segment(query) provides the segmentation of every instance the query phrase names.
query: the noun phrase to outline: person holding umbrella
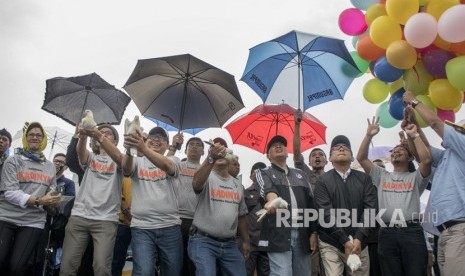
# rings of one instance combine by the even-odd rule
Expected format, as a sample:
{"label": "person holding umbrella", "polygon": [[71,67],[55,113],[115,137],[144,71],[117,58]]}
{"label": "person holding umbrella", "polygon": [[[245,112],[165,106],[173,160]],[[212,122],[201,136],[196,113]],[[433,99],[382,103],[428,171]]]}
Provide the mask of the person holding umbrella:
{"label": "person holding umbrella", "polygon": [[[65,231],[65,237],[63,247],[62,263],[59,275],[76,275],[81,263],[81,259],[91,237],[94,243],[93,262],[94,275],[111,275],[111,268],[113,249],[117,230],[118,214],[120,209],[122,185],[122,173],[120,167],[122,155],[116,146],[120,137],[113,126],[104,124],[96,128],[87,129],[79,128],[80,137],[76,147],[79,161],[85,172]],[[98,153],[90,152],[87,148],[87,137],[91,137],[98,148]]]}
{"label": "person holding umbrella", "polygon": [[153,275],[157,256],[160,261],[161,274],[174,276],[181,275],[183,260],[183,244],[181,230],[181,222],[174,184],[179,176],[180,160],[173,156],[169,157],[163,156],[168,148],[169,138],[168,134],[162,127],[155,127],[150,130],[146,143],[140,133],[125,135],[124,146],[128,148],[136,148],[143,157],[133,157],[127,149],[123,159],[122,166],[124,175],[131,177],[132,182],[131,186],[132,194],[131,213],[132,217],[131,224],[132,246],[134,267],[132,275]]}
{"label": "person holding umbrella", "polygon": [[0,186],[0,270],[7,275],[23,275],[27,268],[27,263],[34,251],[43,231],[46,219],[45,209],[55,207],[60,203],[61,194],[54,194],[56,183],[55,168],[53,164],[44,157],[43,152],[47,145],[47,135],[41,124],[37,122],[33,122],[25,126],[22,139],[23,147],[18,153],[5,159]]}

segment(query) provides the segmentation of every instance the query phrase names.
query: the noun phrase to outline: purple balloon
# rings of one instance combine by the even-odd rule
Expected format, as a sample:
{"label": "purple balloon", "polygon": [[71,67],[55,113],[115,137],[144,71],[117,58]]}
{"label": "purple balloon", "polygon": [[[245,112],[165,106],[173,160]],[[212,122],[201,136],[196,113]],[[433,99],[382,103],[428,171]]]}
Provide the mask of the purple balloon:
{"label": "purple balloon", "polygon": [[427,52],[422,56],[422,60],[425,68],[428,72],[436,78],[447,78],[445,66],[447,62],[456,56],[453,53],[442,49],[435,49]]}

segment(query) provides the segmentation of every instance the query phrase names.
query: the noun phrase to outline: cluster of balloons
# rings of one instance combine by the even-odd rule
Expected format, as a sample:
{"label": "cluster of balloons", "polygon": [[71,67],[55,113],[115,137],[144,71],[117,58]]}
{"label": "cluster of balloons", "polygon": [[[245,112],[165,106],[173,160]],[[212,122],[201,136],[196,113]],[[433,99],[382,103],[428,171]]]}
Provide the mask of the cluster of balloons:
{"label": "cluster of balloons", "polygon": [[[403,93],[407,90],[413,92],[420,101],[434,111],[443,120],[455,121],[455,113],[459,111],[464,101],[465,81],[465,0],[350,0],[354,7],[344,10],[339,17],[339,27],[344,33],[353,37],[352,41],[355,49],[351,54],[361,72],[360,76],[366,73],[370,73],[375,77],[366,82],[363,88],[363,96],[369,103],[380,104],[377,111],[381,126],[387,128],[393,127],[402,119],[405,106],[402,100]],[[426,126],[417,113],[416,117],[422,127]]]}

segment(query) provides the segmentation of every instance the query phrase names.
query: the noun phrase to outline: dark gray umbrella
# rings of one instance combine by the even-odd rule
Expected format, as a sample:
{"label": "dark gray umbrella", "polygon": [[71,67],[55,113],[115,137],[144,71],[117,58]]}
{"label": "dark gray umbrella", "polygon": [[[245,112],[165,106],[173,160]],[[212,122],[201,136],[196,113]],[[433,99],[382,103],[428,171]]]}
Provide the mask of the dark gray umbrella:
{"label": "dark gray umbrella", "polygon": [[46,90],[44,102],[42,109],[55,115],[61,118],[70,124],[75,125],[81,121],[82,115],[84,110],[92,110],[94,119],[98,124],[120,124],[124,112],[131,99],[125,93],[108,83],[95,73],[87,75],[67,78],[59,77],[46,80]]}
{"label": "dark gray umbrella", "polygon": [[180,130],[195,128],[220,127],[232,116],[244,106],[233,75],[223,71],[189,54],[140,60],[139,61],[124,87],[139,109],[141,114],[169,124]]}

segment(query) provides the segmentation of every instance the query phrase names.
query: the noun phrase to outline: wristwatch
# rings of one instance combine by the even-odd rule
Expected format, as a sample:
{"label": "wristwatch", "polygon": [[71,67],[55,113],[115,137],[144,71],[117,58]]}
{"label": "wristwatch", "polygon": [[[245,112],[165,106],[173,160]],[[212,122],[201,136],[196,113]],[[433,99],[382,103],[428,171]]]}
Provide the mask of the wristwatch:
{"label": "wristwatch", "polygon": [[414,99],[413,101],[412,99],[411,105],[414,110],[415,108],[415,107],[421,102],[416,99]]}
{"label": "wristwatch", "polygon": [[208,156],[207,160],[209,164],[212,164],[216,161],[210,156]]}

